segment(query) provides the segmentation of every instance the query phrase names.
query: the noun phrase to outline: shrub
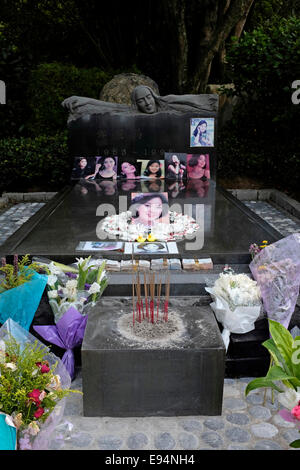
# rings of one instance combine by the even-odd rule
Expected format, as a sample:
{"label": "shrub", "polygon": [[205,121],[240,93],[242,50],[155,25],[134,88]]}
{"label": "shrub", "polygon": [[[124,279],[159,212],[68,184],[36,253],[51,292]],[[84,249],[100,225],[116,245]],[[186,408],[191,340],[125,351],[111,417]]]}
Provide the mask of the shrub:
{"label": "shrub", "polygon": [[239,42],[234,41],[227,53],[227,61],[231,72],[234,89],[226,89],[224,93],[238,96],[240,104],[235,107],[231,123],[221,130],[218,141],[219,154],[218,175],[227,176],[242,176],[255,177],[281,189],[292,193],[299,188],[300,161],[299,146],[299,117],[300,105],[293,104],[291,98],[294,91],[291,87],[293,81],[300,78],[299,60],[300,56],[300,19],[293,17],[287,19],[283,19],[261,26],[250,33],[244,33]]}
{"label": "shrub", "polygon": [[32,187],[32,186],[50,190],[57,190],[62,188],[69,181],[71,172],[72,164],[69,157],[67,142],[67,132],[65,131],[52,136],[47,136],[43,135],[33,138],[29,137],[13,138],[9,138],[0,140],[0,170],[1,178],[0,191],[7,190],[13,186],[14,191]]}
{"label": "shrub", "polygon": [[73,65],[65,65],[58,63],[43,63],[32,69],[28,87],[28,101],[31,113],[28,125],[28,130],[32,135],[36,135],[48,133],[54,134],[58,131],[66,128],[67,118],[67,113],[60,104],[66,98],[73,95],[86,96],[98,99],[102,88],[113,76],[114,72],[105,72],[98,68],[80,69]]}
{"label": "shrub", "polygon": [[292,90],[291,85],[294,80],[299,79],[300,41],[300,19],[292,17],[287,19],[283,19],[261,26],[250,33],[245,33],[239,41],[234,41],[228,50],[226,59],[231,70],[232,80],[234,84],[234,90],[228,90],[227,93],[233,93],[241,98],[241,105],[238,110],[237,120],[240,128],[243,132],[252,134],[253,138],[262,137],[267,134],[286,142],[296,133],[296,118],[299,110],[291,101]]}

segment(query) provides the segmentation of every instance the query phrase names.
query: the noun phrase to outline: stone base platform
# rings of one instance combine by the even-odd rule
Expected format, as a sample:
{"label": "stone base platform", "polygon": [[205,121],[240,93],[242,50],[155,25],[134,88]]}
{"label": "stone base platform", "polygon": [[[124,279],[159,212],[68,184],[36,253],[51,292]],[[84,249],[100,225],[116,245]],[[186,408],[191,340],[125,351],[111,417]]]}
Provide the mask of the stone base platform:
{"label": "stone base platform", "polygon": [[221,415],[222,403],[225,366],[225,349],[217,323],[209,306],[194,306],[195,300],[171,299],[169,309],[169,321],[174,316],[178,316],[180,327],[177,335],[170,340],[166,339],[154,344],[152,340],[148,341],[125,336],[120,328],[120,318],[132,311],[128,298],[119,300],[106,297],[90,312],[81,351],[83,386],[83,408],[84,416],[109,416],[114,417],[149,416]]}

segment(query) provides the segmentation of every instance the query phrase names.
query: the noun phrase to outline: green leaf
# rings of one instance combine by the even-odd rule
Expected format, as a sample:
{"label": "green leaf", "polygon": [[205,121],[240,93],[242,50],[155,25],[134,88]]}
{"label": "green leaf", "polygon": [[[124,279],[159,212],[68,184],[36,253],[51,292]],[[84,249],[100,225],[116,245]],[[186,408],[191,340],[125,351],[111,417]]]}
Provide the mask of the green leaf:
{"label": "green leaf", "polygon": [[275,365],[270,368],[265,378],[269,380],[285,380],[294,379],[296,378],[292,375],[288,375],[280,366]]}
{"label": "green leaf", "polygon": [[269,327],[271,336],[273,339],[275,344],[283,358],[289,370],[293,371],[292,363],[291,359],[293,350],[292,349],[293,344],[293,340],[292,336],[286,328],[279,323],[273,320],[269,320]]}
{"label": "green leaf", "polygon": [[296,448],[300,448],[300,439],[296,440],[291,443],[290,442],[290,447]]}
{"label": "green leaf", "polygon": [[293,370],[293,374],[300,380],[300,336],[298,336],[294,338],[293,345],[293,352],[291,358],[292,366]]}
{"label": "green leaf", "polygon": [[268,350],[276,365],[278,365],[283,362],[284,362],[282,357],[277,348],[273,340],[274,339],[269,339],[262,343],[262,345]]}
{"label": "green leaf", "polygon": [[260,377],[262,378],[257,378],[248,383],[247,388],[246,386],[245,394],[246,396],[252,391],[259,388],[267,388],[269,387],[278,391],[278,392],[282,392],[284,391],[277,386],[277,385],[272,382],[272,380],[265,377]]}

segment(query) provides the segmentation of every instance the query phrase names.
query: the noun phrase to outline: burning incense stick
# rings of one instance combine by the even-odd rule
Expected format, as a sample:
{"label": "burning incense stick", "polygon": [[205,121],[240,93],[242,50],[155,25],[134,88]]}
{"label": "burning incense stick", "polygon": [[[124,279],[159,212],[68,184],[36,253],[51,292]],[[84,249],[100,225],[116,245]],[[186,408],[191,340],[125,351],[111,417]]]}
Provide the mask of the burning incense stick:
{"label": "burning incense stick", "polygon": [[167,279],[167,280],[165,284],[165,294],[164,311],[164,320],[167,321],[168,321],[168,306],[169,302],[170,286],[170,276],[168,272]]}
{"label": "burning incense stick", "polygon": [[135,286],[134,279],[134,275],[133,273],[132,286],[132,299],[133,315],[133,327],[135,323],[135,303],[134,286]]}
{"label": "burning incense stick", "polygon": [[159,282],[157,289],[157,296],[158,294],[157,303],[157,322],[159,318],[159,308],[160,304],[161,288],[162,283],[161,276]]}
{"label": "burning incense stick", "polygon": [[149,315],[148,298],[148,289],[146,273],[144,271],[144,292],[145,298],[146,314],[146,318],[149,319]]}
{"label": "burning incense stick", "polygon": [[151,298],[150,305],[151,318],[151,322],[154,323],[154,305],[155,287],[155,273],[153,273],[150,278],[150,294]]}

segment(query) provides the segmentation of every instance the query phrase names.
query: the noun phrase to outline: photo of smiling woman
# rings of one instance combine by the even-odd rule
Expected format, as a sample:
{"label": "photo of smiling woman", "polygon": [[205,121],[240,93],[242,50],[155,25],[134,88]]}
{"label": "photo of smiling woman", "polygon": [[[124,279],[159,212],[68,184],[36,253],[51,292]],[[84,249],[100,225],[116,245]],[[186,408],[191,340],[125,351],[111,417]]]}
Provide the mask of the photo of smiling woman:
{"label": "photo of smiling woman", "polygon": [[164,177],[164,161],[162,160],[138,160],[138,162],[141,162],[142,166],[141,172],[142,178],[153,179],[163,179]]}
{"label": "photo of smiling woman", "polygon": [[130,209],[133,215],[132,218],[132,224],[141,224],[148,228],[149,228],[158,223],[169,223],[169,216],[168,197],[167,193],[132,193],[131,197],[132,197]]}
{"label": "photo of smiling woman", "polygon": [[181,153],[177,154],[171,153],[165,153],[165,171],[166,173],[165,178],[168,179],[175,180],[173,179],[179,180],[183,180],[186,176],[186,154]]}
{"label": "photo of smiling woman", "polygon": [[86,179],[93,179],[97,178],[108,179],[117,179],[117,165],[118,157],[114,156],[108,156],[104,157],[96,157],[95,162],[95,169],[94,173],[90,174],[91,175],[86,176]]}
{"label": "photo of smiling woman", "polygon": [[191,140],[190,145],[192,147],[199,147],[214,146],[214,118],[196,119],[192,118],[190,125],[190,136]]}
{"label": "photo of smiling woman", "polygon": [[187,154],[187,172],[188,178],[193,179],[200,179],[203,181],[210,179],[209,155],[210,154]]}
{"label": "photo of smiling woman", "polygon": [[119,174],[120,178],[129,180],[140,179],[141,165],[140,163],[135,163],[133,164],[129,162],[126,161],[121,163],[120,168],[120,172]]}

